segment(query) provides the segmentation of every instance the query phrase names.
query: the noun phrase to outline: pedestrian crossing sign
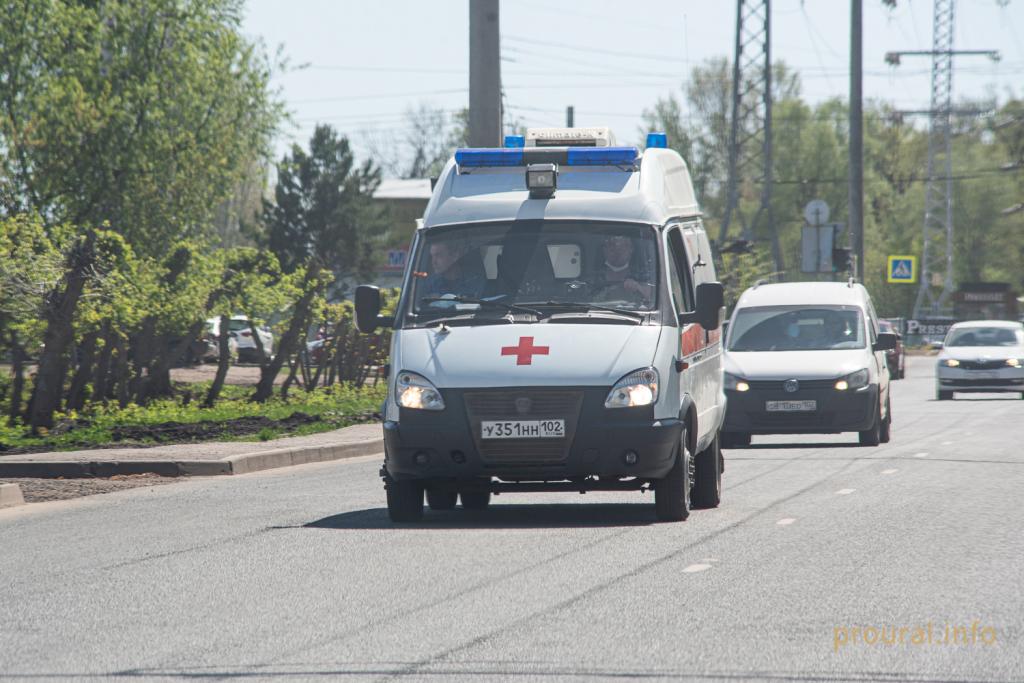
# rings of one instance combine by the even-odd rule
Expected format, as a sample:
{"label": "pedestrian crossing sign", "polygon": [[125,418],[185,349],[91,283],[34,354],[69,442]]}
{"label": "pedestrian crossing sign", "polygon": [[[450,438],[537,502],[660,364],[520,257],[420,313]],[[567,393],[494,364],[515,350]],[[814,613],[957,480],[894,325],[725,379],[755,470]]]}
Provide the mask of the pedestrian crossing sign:
{"label": "pedestrian crossing sign", "polygon": [[887,280],[888,283],[905,283],[912,284],[917,282],[917,278],[916,257],[907,255],[893,255],[888,257]]}

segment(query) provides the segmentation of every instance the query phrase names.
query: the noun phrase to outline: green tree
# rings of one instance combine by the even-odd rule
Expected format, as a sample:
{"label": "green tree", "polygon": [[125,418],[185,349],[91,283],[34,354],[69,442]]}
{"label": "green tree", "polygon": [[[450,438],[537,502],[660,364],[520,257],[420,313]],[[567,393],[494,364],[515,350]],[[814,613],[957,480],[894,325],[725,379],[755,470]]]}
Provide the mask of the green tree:
{"label": "green tree", "polygon": [[261,47],[245,38],[241,33],[242,0],[152,0],[142,3],[114,0],[75,3],[28,0],[2,3],[4,20],[0,24],[0,212],[12,214],[24,211],[39,213],[50,223],[97,226],[107,222],[142,255],[161,253],[167,243],[208,231],[213,210],[230,194],[253,160],[265,154],[281,110],[269,85],[272,68]]}
{"label": "green tree", "polygon": [[265,202],[262,220],[265,244],[278,258],[284,272],[290,273],[314,261],[338,274],[368,276],[373,270],[373,246],[379,227],[380,218],[371,200],[380,180],[380,172],[370,160],[357,167],[347,138],[340,136],[328,125],[318,125],[311,138],[309,153],[297,145],[278,164],[274,202]]}

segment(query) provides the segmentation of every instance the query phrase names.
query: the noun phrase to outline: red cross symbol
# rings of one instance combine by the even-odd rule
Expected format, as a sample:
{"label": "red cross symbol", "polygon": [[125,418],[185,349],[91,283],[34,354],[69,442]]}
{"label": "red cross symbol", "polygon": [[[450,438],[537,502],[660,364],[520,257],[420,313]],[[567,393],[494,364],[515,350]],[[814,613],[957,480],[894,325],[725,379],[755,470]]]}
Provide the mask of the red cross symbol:
{"label": "red cross symbol", "polygon": [[528,337],[520,337],[518,346],[509,346],[501,348],[501,356],[517,356],[517,365],[532,365],[532,355],[549,355],[549,346],[533,346],[534,337],[530,336]]}

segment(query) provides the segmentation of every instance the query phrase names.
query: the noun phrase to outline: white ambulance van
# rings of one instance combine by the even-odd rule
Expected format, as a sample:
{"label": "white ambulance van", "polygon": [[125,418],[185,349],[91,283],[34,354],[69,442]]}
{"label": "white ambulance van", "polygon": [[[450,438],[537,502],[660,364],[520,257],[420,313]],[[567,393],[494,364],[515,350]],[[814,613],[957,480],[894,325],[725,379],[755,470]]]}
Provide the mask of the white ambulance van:
{"label": "white ambulance van", "polygon": [[493,494],[516,492],[653,490],[659,520],[686,520],[691,507],[715,507],[719,504],[723,466],[718,438],[725,411],[720,333],[724,301],[687,166],[660,134],[652,134],[645,149],[614,146],[608,129],[533,129],[524,137],[510,136],[504,148],[458,149],[439,177],[412,247],[395,316],[381,316],[380,291],[369,285],[356,290],[356,321],[361,332],[393,327],[388,393],[384,410],[385,463],[382,470],[391,520],[408,523],[423,518],[424,494],[431,510],[486,508]]}

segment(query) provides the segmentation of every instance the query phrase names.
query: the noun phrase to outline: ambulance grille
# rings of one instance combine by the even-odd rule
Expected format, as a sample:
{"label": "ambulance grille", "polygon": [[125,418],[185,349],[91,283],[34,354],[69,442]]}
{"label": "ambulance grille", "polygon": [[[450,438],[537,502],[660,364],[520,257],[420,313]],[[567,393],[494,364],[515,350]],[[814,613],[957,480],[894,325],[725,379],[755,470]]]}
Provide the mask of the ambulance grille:
{"label": "ambulance grille", "polygon": [[[576,430],[583,399],[583,392],[577,391],[531,389],[512,389],[466,392],[464,396],[466,411],[480,457],[488,465],[512,465],[521,466],[562,464],[566,459]],[[537,419],[564,419],[566,436],[562,439],[481,439],[480,424],[482,420],[533,420]]]}

